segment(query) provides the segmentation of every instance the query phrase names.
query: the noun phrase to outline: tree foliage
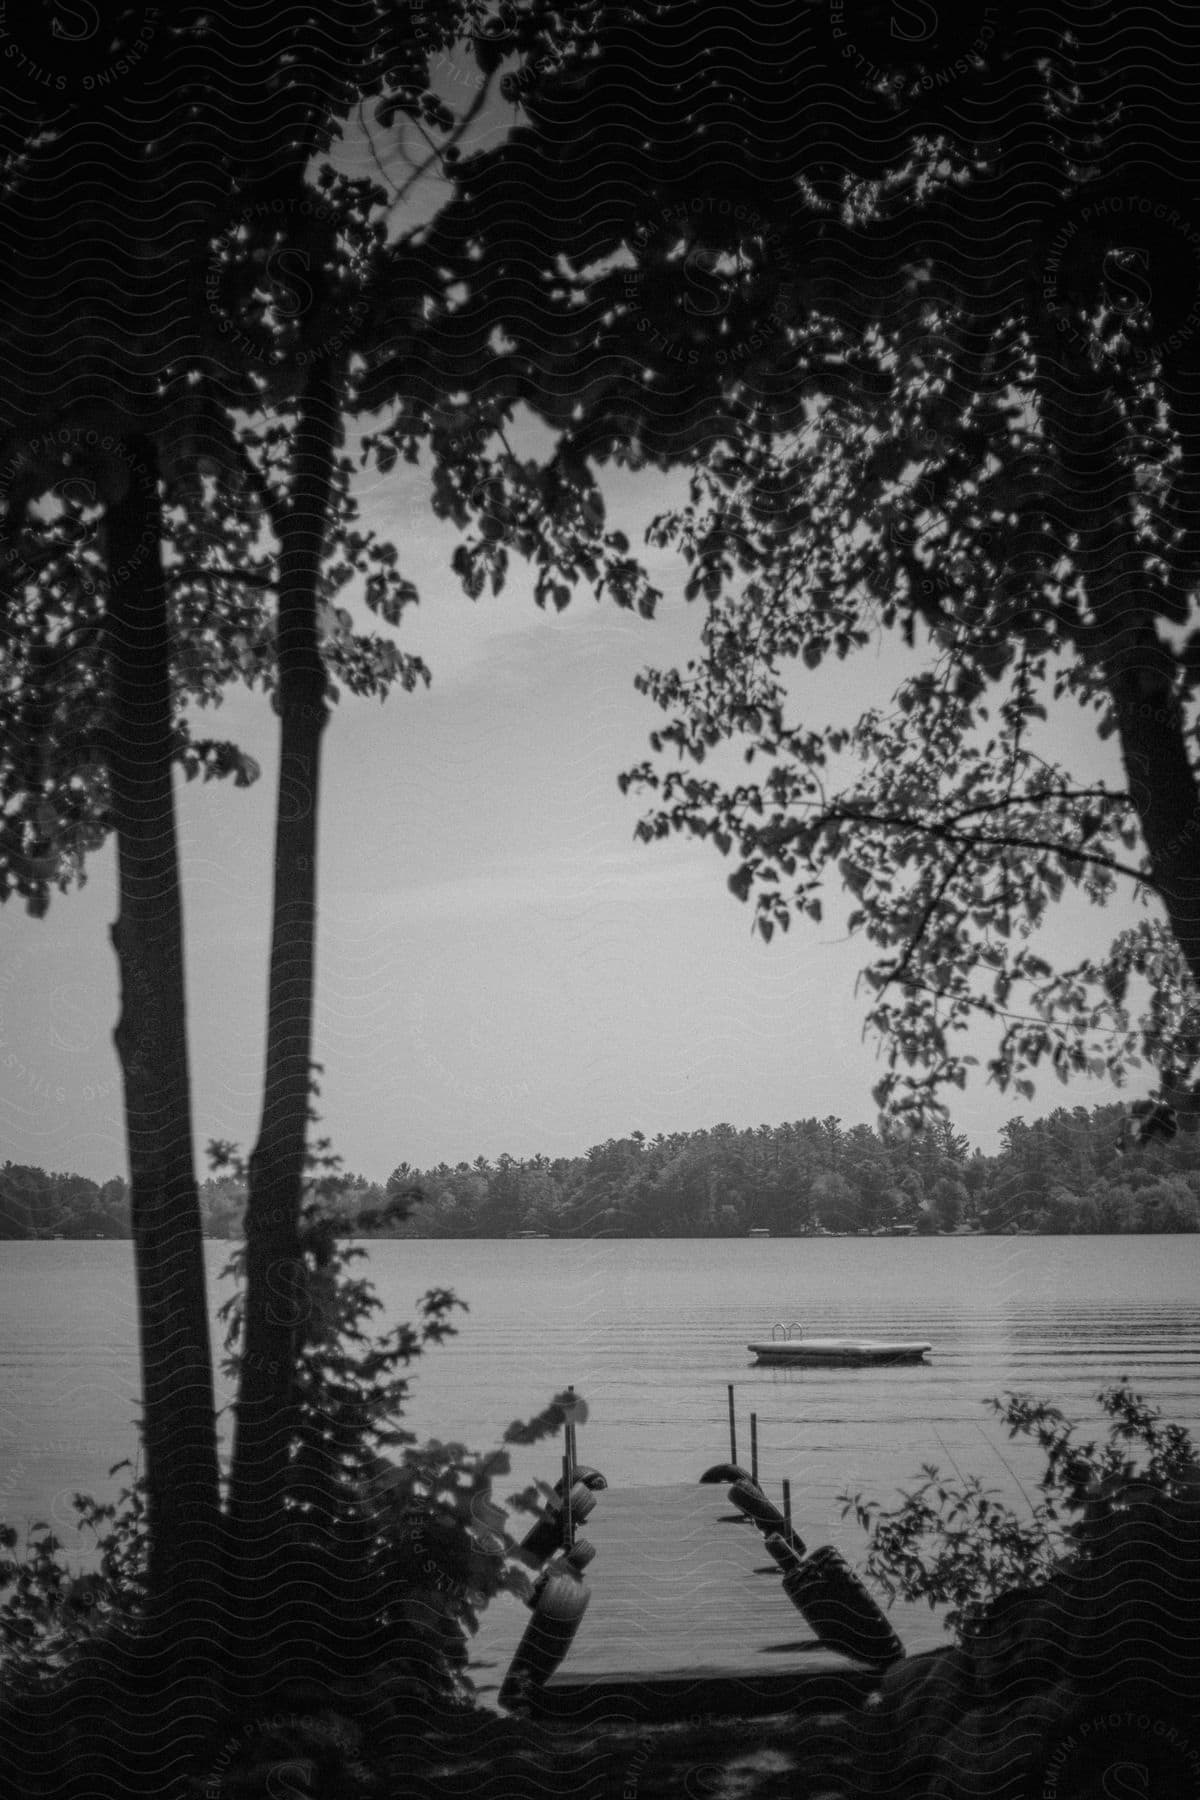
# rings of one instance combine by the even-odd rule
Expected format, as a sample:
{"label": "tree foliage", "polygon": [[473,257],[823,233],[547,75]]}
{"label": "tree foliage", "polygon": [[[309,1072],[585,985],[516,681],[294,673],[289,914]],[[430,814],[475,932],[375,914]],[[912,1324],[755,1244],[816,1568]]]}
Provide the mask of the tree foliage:
{"label": "tree foliage", "polygon": [[[454,1441],[418,1441],[402,1422],[415,1360],[453,1334],[453,1312],[464,1304],[448,1289],[432,1289],[421,1299],[419,1322],[378,1329],[379,1300],[370,1282],[352,1271],[366,1252],[350,1243],[328,1203],[340,1179],[336,1161],[320,1143],[311,1156],[303,1222],[304,1277],[298,1335],[299,1430],[285,1485],[283,1576],[269,1630],[270,1688],[225,1692],[216,1735],[227,1743],[248,1702],[258,1721],[277,1711],[268,1694],[287,1694],[293,1724],[333,1714],[366,1749],[376,1770],[388,1755],[412,1755],[414,1735],[466,1719],[475,1692],[467,1672],[467,1646],[483,1607],[502,1590],[529,1598],[532,1584],[492,1488],[509,1467],[506,1450],[477,1453]],[[127,1484],[114,1503],[75,1496],[76,1521],[95,1540],[94,1568],[72,1572],[52,1531],[37,1522],[22,1546],[14,1529],[0,1523],[0,1644],[5,1680],[0,1726],[10,1778],[28,1792],[57,1792],[79,1758],[95,1763],[88,1708],[101,1693],[110,1731],[112,1710],[136,1705],[154,1643],[147,1633],[151,1539],[144,1478],[122,1463]],[[539,1416],[511,1426],[507,1441],[534,1442],[561,1428],[563,1413],[553,1401]],[[239,1371],[241,1287],[224,1307],[226,1373]],[[263,1743],[243,1743],[237,1760],[281,1767],[287,1754],[262,1730]],[[214,1161],[244,1178],[245,1167],[230,1146],[216,1145]],[[511,1499],[517,1511],[541,1506],[549,1485]],[[162,1792],[160,1785],[137,1788],[138,1772],[122,1768],[124,1791]],[[147,1752],[140,1720],[130,1724]]]}
{"label": "tree foliage", "polygon": [[[736,1236],[758,1227],[777,1233],[949,1232],[959,1230],[1060,1234],[1190,1232],[1200,1228],[1200,1157],[1190,1135],[1138,1144],[1135,1123],[1123,1107],[1057,1109],[1045,1118],[1009,1120],[998,1153],[972,1152],[966,1139],[943,1119],[915,1137],[826,1118],[739,1129],[725,1123],[707,1130],[613,1137],[577,1157],[497,1158],[405,1171],[405,1184],[422,1196],[393,1234],[408,1237],[503,1236],[526,1232],[560,1236]],[[365,1183],[339,1191],[339,1214],[367,1237],[379,1231],[371,1216],[379,1190]]]}
{"label": "tree foliage", "polygon": [[[1189,1077],[1197,1052],[1195,985],[1142,832],[1146,784],[1116,774],[1106,781],[1063,767],[1044,728],[1051,708],[1080,705],[1102,741],[1120,730],[1127,698],[1111,672],[1114,639],[1134,631],[1128,609],[1104,626],[1079,560],[1077,524],[1059,499],[1061,457],[1041,408],[1028,347],[1009,346],[966,399],[953,391],[954,322],[921,300],[921,313],[865,345],[859,362],[877,376],[873,398],[825,403],[791,440],[767,439],[715,457],[694,477],[689,507],[653,527],[655,542],[677,545],[689,565],[688,594],[704,604],[703,655],[685,670],[649,671],[640,684],[668,716],[651,741],[659,755],[624,778],[655,796],[644,837],[687,828],[738,859],[729,887],[744,900],[754,893],[758,927],[767,938],[798,915],[821,919],[823,889],[837,883],[852,897],[848,926],[869,944],[867,1023],[885,1043],[889,1066],[875,1093],[882,1107],[919,1118],[944,1084],[964,1085],[974,1057],[962,1036],[981,1015],[1000,1026],[988,1075],[1028,1097],[1030,1069],[1120,1077],[1143,1061],[1163,1073],[1173,1096]],[[1170,619],[1186,613],[1187,577],[1173,564],[1172,439],[1148,382],[1125,417],[1121,465],[1148,602]],[[805,723],[806,681],[827,658],[864,658],[890,637],[918,653],[888,702],[822,728]],[[1148,917],[1117,933],[1107,954],[1052,967],[1038,929],[1068,891],[1100,906],[1131,883]],[[1188,664],[1161,644],[1165,706],[1194,735]],[[718,757],[715,771],[696,767],[725,744],[744,752],[739,777]]]}
{"label": "tree foliage", "polygon": [[[1176,636],[1190,619],[1197,562],[1195,376],[1195,24],[1172,12],[1172,44],[1129,23],[1138,54],[1118,52],[1105,15],[1067,33],[1024,6],[984,32],[940,26],[912,46],[856,17],[871,58],[765,8],[707,12],[703,54],[668,95],[655,73],[676,68],[681,8],[604,9],[595,45],[516,93],[527,117],[502,145],[461,165],[459,201],[439,221],[439,242],[460,273],[493,268],[462,304],[461,330],[498,350],[487,385],[465,412],[442,503],[459,524],[477,521],[457,560],[470,592],[503,580],[512,548],[537,561],[539,599],[558,606],[581,577],[649,613],[658,596],[638,563],[604,526],[596,472],[606,463],[695,467],[691,506],[653,535],[690,559],[689,593],[706,607],[703,655],[690,670],[650,672],[644,686],[670,715],[654,741],[686,766],[642,765],[631,778],[660,795],[644,835],[691,829],[738,856],[735,892],[756,892],[764,934],[820,909],[823,877],[845,883],[870,952],[868,1017],[890,1057],[877,1097],[890,1112],[921,1121],[971,1066],[960,1035],[981,1014],[999,1026],[988,1073],[1005,1087],[1046,1063],[1062,1075],[1148,1064],[1160,1078],[1161,1123],[1192,1118],[1200,941],[1196,893],[1195,645]],[[802,675],[892,634],[926,654],[926,668],[902,681],[892,702],[824,731],[804,720]],[[1098,904],[1132,881],[1148,914],[1099,957],[1052,966],[1036,936],[1049,908],[1069,892]],[[1037,726],[1077,702],[1119,750],[1122,770],[1104,781],[1064,767]],[[489,254],[534,186],[551,197],[540,228],[556,259],[532,306],[516,268]],[[495,430],[523,407],[557,430],[553,456],[540,462],[489,449]],[[729,740],[758,765],[757,777],[694,768]],[[796,102],[838,57],[838,105]],[[598,142],[623,148],[588,180],[582,169]],[[596,205],[582,211],[564,199],[585,178]]]}
{"label": "tree foliage", "polygon": [[1153,1513],[1160,1502],[1180,1502],[1193,1507],[1200,1492],[1200,1458],[1189,1432],[1120,1381],[1096,1396],[1108,1426],[1105,1440],[1079,1440],[1077,1427],[1054,1405],[1017,1392],[987,1403],[1013,1437],[1034,1440],[1045,1457],[1045,1469],[1037,1484],[1039,1496],[1024,1516],[972,1477],[946,1477],[932,1464],[922,1468],[923,1479],[891,1509],[857,1494],[842,1496],[843,1514],[852,1512],[871,1539],[865,1569],[888,1596],[946,1607],[946,1625],[968,1639],[996,1599],[1018,1587],[1040,1588],[1056,1574],[1078,1570],[1115,1516],[1125,1515],[1136,1528],[1139,1507]]}

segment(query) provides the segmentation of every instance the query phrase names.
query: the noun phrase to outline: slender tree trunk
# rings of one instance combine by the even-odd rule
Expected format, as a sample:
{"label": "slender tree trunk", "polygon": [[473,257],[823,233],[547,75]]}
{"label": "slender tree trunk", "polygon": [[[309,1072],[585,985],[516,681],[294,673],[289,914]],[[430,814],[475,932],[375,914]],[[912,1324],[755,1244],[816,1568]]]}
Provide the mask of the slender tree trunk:
{"label": "slender tree trunk", "polygon": [[149,1501],[151,1591],[156,1601],[167,1597],[193,1618],[198,1597],[209,1593],[218,1566],[219,1490],[210,1336],[198,1192],[194,1168],[185,1004],[184,943],[172,768],[173,734],[168,631],[156,454],[148,438],[129,440],[129,481],[126,493],[108,504],[106,523],[110,592],[104,632],[113,697],[108,764],[118,851],[119,913],[111,934],[119,965],[121,1006],[114,1039],[123,1074],[143,1387],[143,1440]]}
{"label": "slender tree trunk", "polygon": [[233,1553],[239,1558],[244,1605],[254,1612],[253,1592],[270,1612],[269,1573],[282,1542],[283,1506],[290,1446],[295,1436],[294,1377],[298,1330],[306,1307],[299,1230],[310,1100],[312,1022],[315,968],[317,827],[321,740],[328,713],[326,676],[318,636],[317,600],[340,418],[327,365],[316,364],[301,407],[289,506],[275,524],[280,538],[278,623],[280,747],[263,1116],[250,1162],[246,1231],[245,1310],[230,1501]]}
{"label": "slender tree trunk", "polygon": [[1130,798],[1138,814],[1150,864],[1171,931],[1195,981],[1200,985],[1200,792],[1188,747],[1185,716],[1174,691],[1177,658],[1161,635],[1157,607],[1145,594],[1145,551],[1136,539],[1134,518],[1138,497],[1128,460],[1130,428],[1112,393],[1094,375],[1090,382],[1059,383],[1056,425],[1064,469],[1064,491],[1075,497],[1076,557],[1084,572],[1099,661],[1112,703]]}

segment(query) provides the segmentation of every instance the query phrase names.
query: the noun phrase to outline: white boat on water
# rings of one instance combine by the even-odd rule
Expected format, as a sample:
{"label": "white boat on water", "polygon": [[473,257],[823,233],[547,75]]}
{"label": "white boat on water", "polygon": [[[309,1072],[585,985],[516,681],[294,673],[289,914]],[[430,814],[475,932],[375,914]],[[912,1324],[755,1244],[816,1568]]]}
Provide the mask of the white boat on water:
{"label": "white boat on water", "polygon": [[801,1325],[794,1321],[788,1324],[775,1323],[770,1341],[752,1342],[747,1347],[761,1364],[793,1365],[876,1364],[912,1363],[923,1360],[932,1347],[930,1342],[864,1338],[805,1336]]}

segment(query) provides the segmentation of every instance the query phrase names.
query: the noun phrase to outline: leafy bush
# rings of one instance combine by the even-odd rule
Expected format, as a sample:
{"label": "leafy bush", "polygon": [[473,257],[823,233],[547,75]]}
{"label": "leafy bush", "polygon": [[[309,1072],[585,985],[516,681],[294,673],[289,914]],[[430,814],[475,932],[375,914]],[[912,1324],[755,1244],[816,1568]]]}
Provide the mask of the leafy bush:
{"label": "leafy bush", "polygon": [[[492,1501],[492,1482],[509,1469],[506,1450],[479,1454],[454,1441],[419,1443],[401,1423],[413,1360],[453,1333],[452,1312],[463,1305],[449,1289],[433,1289],[421,1300],[419,1322],[373,1333],[372,1317],[382,1306],[370,1282],[349,1270],[367,1252],[344,1239],[348,1222],[330,1215],[329,1200],[341,1181],[323,1143],[311,1163],[301,1236],[307,1300],[298,1355],[299,1424],[285,1505],[289,1525],[272,1646],[279,1687],[294,1696],[293,1725],[309,1711],[329,1736],[328,1708],[355,1715],[382,1749],[425,1719],[469,1713],[472,1691],[466,1675],[467,1641],[482,1608],[500,1590],[531,1591],[503,1511]],[[126,1463],[131,1478],[114,1504],[75,1495],[75,1516],[95,1537],[99,1563],[92,1574],[72,1573],[58,1539],[40,1522],[20,1554],[15,1530],[0,1528],[0,1646],[5,1692],[0,1717],[0,1749],[64,1762],[80,1755],[80,1696],[93,1694],[132,1691],[147,1673],[147,1658],[137,1652],[145,1617],[148,1524],[144,1480]],[[226,1373],[237,1375],[244,1253],[239,1245],[229,1264],[240,1285],[224,1306]],[[563,1413],[554,1401],[537,1419],[510,1427],[509,1441],[531,1442],[558,1429]],[[55,1747],[35,1744],[29,1721],[44,1719]],[[52,1688],[62,1696],[67,1720],[55,1720],[47,1701]],[[213,1145],[210,1152],[217,1166],[237,1161],[229,1146]],[[386,1208],[389,1217],[404,1212],[410,1195],[394,1195]],[[30,1775],[28,1792],[58,1791],[41,1785]],[[533,1505],[539,1495],[532,1489],[515,1503]],[[246,1712],[227,1695],[228,1716]],[[253,1733],[237,1741],[252,1754]]]}
{"label": "leafy bush", "polygon": [[1104,1441],[1077,1441],[1078,1428],[1054,1406],[1017,1392],[986,1402],[1008,1427],[1009,1437],[1033,1438],[1045,1454],[1047,1468],[1037,1484],[1040,1496],[1023,1518],[974,1476],[946,1480],[935,1465],[922,1465],[924,1480],[890,1509],[857,1493],[839,1495],[844,1516],[852,1512],[871,1539],[864,1569],[890,1599],[926,1600],[931,1608],[947,1606],[946,1623],[961,1641],[968,1639],[996,1597],[1017,1587],[1035,1587],[1086,1558],[1111,1512],[1152,1497],[1195,1499],[1200,1497],[1200,1459],[1188,1431],[1177,1424],[1162,1422],[1161,1414],[1122,1381],[1096,1396],[1109,1425]]}
{"label": "leafy bush", "polygon": [[73,1653],[104,1630],[136,1618],[145,1598],[147,1523],[145,1485],[128,1459],[112,1466],[110,1477],[128,1470],[130,1478],[115,1502],[102,1503],[78,1492],[72,1498],[79,1529],[93,1533],[98,1553],[97,1567],[90,1573],[73,1573],[62,1559],[63,1545],[43,1520],[33,1523],[22,1553],[18,1554],[19,1535],[13,1527],[0,1523],[0,1591],[11,1589],[0,1608],[0,1659],[6,1684],[19,1691],[47,1673],[69,1666]]}
{"label": "leafy bush", "polygon": [[[370,1282],[349,1272],[366,1250],[344,1240],[347,1222],[332,1215],[329,1203],[341,1186],[336,1162],[321,1144],[300,1226],[306,1288],[296,1375],[299,1418],[286,1505],[290,1531],[285,1566],[279,1572],[289,1600],[276,1617],[281,1651],[296,1679],[309,1678],[362,1694],[362,1684],[390,1688],[399,1703],[462,1703],[471,1697],[464,1676],[467,1634],[476,1628],[479,1609],[502,1588],[525,1590],[528,1577],[509,1558],[514,1546],[490,1497],[492,1481],[509,1467],[506,1452],[474,1453],[458,1443],[431,1442],[422,1447],[400,1423],[410,1390],[406,1369],[427,1348],[453,1335],[452,1312],[464,1304],[448,1289],[433,1289],[420,1301],[420,1322],[373,1334],[370,1322],[382,1305]],[[224,1306],[226,1373],[236,1375],[241,1328],[244,1249],[237,1247],[227,1268],[240,1284]],[[383,1208],[384,1221],[404,1215],[413,1196],[401,1193]],[[212,1147],[218,1164],[236,1162],[227,1146]]]}

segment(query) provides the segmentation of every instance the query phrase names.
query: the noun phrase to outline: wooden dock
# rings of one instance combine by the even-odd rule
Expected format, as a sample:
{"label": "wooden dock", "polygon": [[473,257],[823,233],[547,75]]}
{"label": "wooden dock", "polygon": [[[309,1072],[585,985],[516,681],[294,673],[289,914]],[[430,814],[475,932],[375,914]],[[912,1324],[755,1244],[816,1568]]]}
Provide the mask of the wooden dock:
{"label": "wooden dock", "polygon": [[[541,1711],[600,1724],[841,1706],[859,1697],[879,1680],[871,1668],[823,1647],[784,1593],[779,1570],[764,1547],[763,1536],[729,1503],[726,1487],[696,1484],[598,1491],[595,1509],[580,1530],[597,1551],[585,1575],[592,1599],[567,1656],[541,1693]],[[530,1615],[523,1603],[505,1594],[488,1609],[472,1647],[470,1673],[485,1704],[492,1705]],[[895,1604],[888,1616],[909,1655],[947,1642],[940,1619],[924,1606]],[[863,1548],[852,1524],[838,1546],[853,1560]],[[797,1516],[796,1527],[806,1537],[805,1520]],[[811,1549],[830,1535],[810,1540]]]}

